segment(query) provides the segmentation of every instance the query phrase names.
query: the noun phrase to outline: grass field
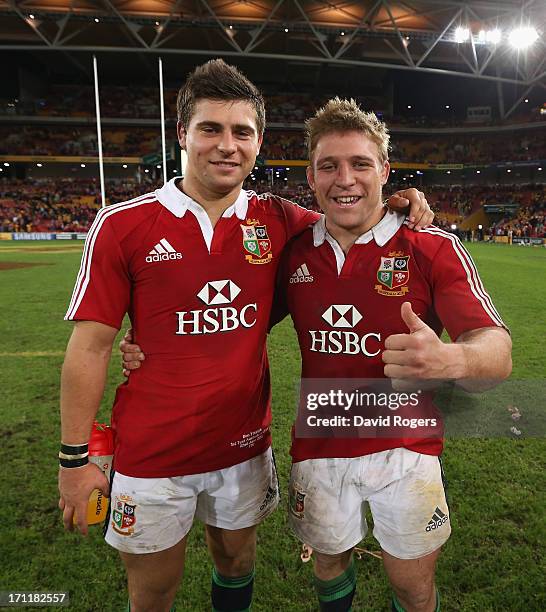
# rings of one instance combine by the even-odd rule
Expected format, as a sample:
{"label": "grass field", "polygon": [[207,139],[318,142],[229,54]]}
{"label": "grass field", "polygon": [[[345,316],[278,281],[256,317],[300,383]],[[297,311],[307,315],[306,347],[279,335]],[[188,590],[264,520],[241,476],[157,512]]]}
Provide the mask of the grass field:
{"label": "grass field", "polygon": [[[58,404],[60,368],[71,325],[62,321],[79,263],[81,244],[0,242],[0,364],[2,397],[0,431],[0,450],[2,494],[0,590],[70,591],[72,611],[118,611],[126,605],[125,575],[116,553],[101,541],[100,528],[93,528],[87,539],[63,532],[56,489],[59,425]],[[448,482],[453,533],[440,559],[437,576],[444,611],[541,611],[546,609],[545,562],[546,503],[544,482],[546,447],[543,438],[511,439],[447,439],[443,462]],[[546,249],[479,244],[470,246],[486,286],[511,329],[514,342],[514,379],[545,379],[544,338],[544,310],[546,306]],[[316,610],[311,583],[311,566],[300,563],[298,542],[290,535],[286,522],[285,493],[283,506],[260,528],[254,612]],[[282,323],[269,338],[273,383],[274,442],[282,488],[286,492],[289,437],[299,366],[298,350],[290,323]],[[209,611],[210,566],[204,542],[202,525],[196,524],[191,534],[184,585],[177,598],[177,611]],[[378,559],[366,555],[358,563],[358,589],[353,610],[387,611],[390,591]],[[115,388],[121,380],[118,357],[113,356],[107,392],[99,415],[107,420]],[[506,418],[506,432],[512,424],[505,405],[498,405],[499,419]],[[362,545],[377,551],[378,544],[369,536]],[[12,262],[36,265],[9,268]]]}

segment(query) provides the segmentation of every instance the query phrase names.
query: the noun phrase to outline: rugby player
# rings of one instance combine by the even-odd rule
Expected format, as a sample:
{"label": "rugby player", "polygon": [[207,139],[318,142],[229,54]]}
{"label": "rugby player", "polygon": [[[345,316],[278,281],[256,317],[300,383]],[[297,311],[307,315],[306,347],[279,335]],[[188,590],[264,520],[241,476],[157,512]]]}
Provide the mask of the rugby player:
{"label": "rugby player", "polygon": [[[287,245],[279,271],[279,300],[290,313],[297,333],[302,357],[302,379],[392,379],[397,387],[418,379],[454,380],[469,390],[485,388],[509,376],[511,369],[511,339],[480,279],[470,256],[456,237],[433,226],[418,232],[409,231],[402,214],[388,214],[382,204],[382,189],[389,176],[387,127],[372,113],[363,112],[353,100],[332,99],[305,124],[310,163],[306,177],[325,216]],[[434,581],[436,559],[451,530],[439,458],[442,450],[442,435],[428,435],[426,426],[416,432],[402,429],[399,437],[321,437],[294,436],[291,451],[293,462],[290,480],[290,524],[300,540],[313,548],[316,590],[322,611],[343,611],[351,609],[356,583],[352,548],[366,536],[365,503],[369,503],[374,522],[374,535],[381,546],[384,567],[393,589],[392,610],[415,612],[428,612],[441,609]],[[404,413],[413,417],[429,414],[426,398]],[[445,326],[453,342],[444,344],[439,338]]]}
{"label": "rugby player", "polygon": [[[205,523],[208,544],[214,563],[211,598],[213,610],[248,610],[252,596],[257,525],[278,505],[277,479],[270,446],[270,378],[265,343],[279,257],[287,241],[317,219],[318,215],[273,195],[258,196],[241,188],[251,170],[261,145],[265,123],[264,101],[258,90],[237,69],[215,59],[195,69],[181,89],[177,100],[179,144],[189,154],[186,174],[145,195],[101,210],[89,231],[76,284],[65,319],[76,321],[63,364],[61,391],[62,438],[59,479],[60,501],[65,527],[71,530],[75,513],[79,530],[86,534],[86,503],[93,488],[109,494],[109,484],[98,468],[87,461],[87,441],[102,397],[112,344],[126,312],[130,316],[135,340],[147,354],[146,364],[117,390],[111,422],[116,434],[110,513],[105,532],[106,541],[119,550],[127,572],[131,611],[170,610],[183,572],[187,535],[196,516]],[[410,191],[392,199],[403,208],[413,198],[412,214],[417,225],[426,224],[431,214],[421,194]]]}

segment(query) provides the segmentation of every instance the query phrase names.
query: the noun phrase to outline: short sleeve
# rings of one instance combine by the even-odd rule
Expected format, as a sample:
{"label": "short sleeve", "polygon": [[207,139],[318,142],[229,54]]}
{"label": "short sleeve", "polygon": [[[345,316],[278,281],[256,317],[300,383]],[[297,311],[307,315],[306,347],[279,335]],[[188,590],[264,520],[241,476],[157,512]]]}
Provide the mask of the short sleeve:
{"label": "short sleeve", "polygon": [[131,292],[131,283],[125,260],[120,246],[107,215],[107,208],[100,211],[90,229],[86,241],[79,271],[69,307],[65,316],[65,320],[87,320],[99,322],[115,328],[120,329],[125,314],[129,308]]}
{"label": "short sleeve", "polygon": [[462,333],[475,329],[497,326],[506,328],[489,295],[486,291],[471,256],[456,236],[448,235],[441,238],[442,243],[433,259],[431,267],[434,309],[453,341],[457,339]]}

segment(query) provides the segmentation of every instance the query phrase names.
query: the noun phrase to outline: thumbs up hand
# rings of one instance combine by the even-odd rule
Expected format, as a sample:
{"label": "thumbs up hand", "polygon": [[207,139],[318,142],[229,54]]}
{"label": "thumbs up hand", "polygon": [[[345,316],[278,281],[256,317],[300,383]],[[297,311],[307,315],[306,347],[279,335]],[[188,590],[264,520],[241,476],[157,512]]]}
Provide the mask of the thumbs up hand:
{"label": "thumbs up hand", "polygon": [[413,311],[411,303],[403,302],[401,309],[401,316],[408,329],[408,333],[391,335],[386,339],[382,359],[385,364],[384,369],[385,376],[394,379],[437,379],[448,378],[448,372],[451,356],[448,344],[443,343],[432,329]]}

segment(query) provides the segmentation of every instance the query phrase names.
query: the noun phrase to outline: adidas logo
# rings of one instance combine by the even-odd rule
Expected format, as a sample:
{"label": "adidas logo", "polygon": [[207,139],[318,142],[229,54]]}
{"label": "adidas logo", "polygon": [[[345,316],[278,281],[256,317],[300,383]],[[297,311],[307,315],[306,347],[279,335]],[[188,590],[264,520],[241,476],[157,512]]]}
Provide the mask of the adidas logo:
{"label": "adidas logo", "polygon": [[275,499],[277,494],[277,490],[269,486],[264,500],[260,507],[259,511],[263,510]]}
{"label": "adidas logo", "polygon": [[291,283],[296,283],[313,282],[314,278],[310,273],[305,263],[300,266],[297,269],[290,278],[289,281]]}
{"label": "adidas logo", "polygon": [[441,511],[437,506],[433,515],[426,528],[426,532],[429,532],[435,529],[440,528],[443,524],[447,522],[448,516]]}
{"label": "adidas logo", "polygon": [[176,251],[168,241],[164,237],[156,244],[146,257],[145,261],[149,263],[154,262],[173,260],[182,258],[182,254]]}

